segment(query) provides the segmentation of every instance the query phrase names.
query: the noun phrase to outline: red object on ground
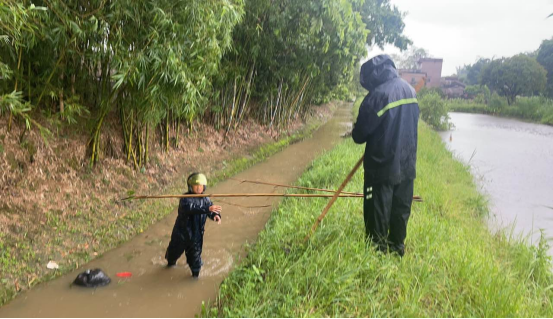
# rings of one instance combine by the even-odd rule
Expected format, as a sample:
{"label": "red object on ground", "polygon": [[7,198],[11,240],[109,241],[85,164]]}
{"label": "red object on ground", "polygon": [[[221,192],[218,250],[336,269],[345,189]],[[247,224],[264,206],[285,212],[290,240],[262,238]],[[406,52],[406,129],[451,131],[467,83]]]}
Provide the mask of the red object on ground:
{"label": "red object on ground", "polygon": [[132,275],[132,273],[130,272],[119,272],[121,273],[117,273],[116,276],[119,277],[131,277]]}

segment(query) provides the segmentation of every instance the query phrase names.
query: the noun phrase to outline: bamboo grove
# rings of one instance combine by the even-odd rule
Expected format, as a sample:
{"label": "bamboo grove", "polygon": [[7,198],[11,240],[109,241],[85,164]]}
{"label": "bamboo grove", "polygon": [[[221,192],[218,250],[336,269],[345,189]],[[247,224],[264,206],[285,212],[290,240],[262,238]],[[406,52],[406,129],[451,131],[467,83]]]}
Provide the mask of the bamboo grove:
{"label": "bamboo grove", "polygon": [[117,118],[120,124],[128,161],[138,169],[148,161],[149,143],[156,141],[162,144],[165,151],[178,144],[181,132],[198,121],[204,121],[225,132],[237,129],[249,117],[270,127],[283,128],[292,120],[305,115],[308,105],[348,95],[348,88],[359,62],[366,53],[366,45],[391,43],[404,50],[411,42],[403,36],[403,15],[386,0],[319,0],[315,1],[271,0],[158,0],[143,1],[123,0],[3,0],[0,4],[0,116],[8,117],[8,131],[15,122],[26,127],[22,134],[33,127],[46,131],[33,117],[39,112],[58,119],[69,125],[88,124],[90,135],[88,147],[91,166],[102,157],[102,134],[107,118]]}

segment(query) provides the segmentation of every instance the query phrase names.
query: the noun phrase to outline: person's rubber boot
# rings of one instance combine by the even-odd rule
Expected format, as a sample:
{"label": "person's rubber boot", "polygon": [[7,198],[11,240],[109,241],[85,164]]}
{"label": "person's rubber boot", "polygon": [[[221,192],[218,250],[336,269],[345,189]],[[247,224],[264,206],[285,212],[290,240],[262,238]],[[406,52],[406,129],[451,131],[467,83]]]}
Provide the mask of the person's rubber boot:
{"label": "person's rubber boot", "polygon": [[383,254],[387,254],[388,252],[388,246],[386,242],[382,240],[377,240],[372,237],[373,236],[367,235],[366,239],[370,246],[373,248],[375,252]]}
{"label": "person's rubber boot", "polygon": [[166,251],[165,258],[166,259],[168,263],[166,267],[168,268],[173,267],[176,265],[177,260],[169,260],[168,257],[168,251]]}
{"label": "person's rubber boot", "polygon": [[389,247],[391,252],[396,254],[400,257],[402,258],[403,257],[405,252],[405,248],[404,244],[391,244]]}

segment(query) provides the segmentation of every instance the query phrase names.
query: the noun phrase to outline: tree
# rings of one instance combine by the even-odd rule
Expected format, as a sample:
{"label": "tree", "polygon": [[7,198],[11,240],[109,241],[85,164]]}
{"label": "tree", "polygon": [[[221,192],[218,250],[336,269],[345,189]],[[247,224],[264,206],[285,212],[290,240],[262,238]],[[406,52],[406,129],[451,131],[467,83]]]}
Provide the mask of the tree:
{"label": "tree", "polygon": [[[234,40],[234,49],[225,56],[223,64],[224,74],[216,88],[219,93],[220,104],[224,105],[218,112],[228,112],[226,123],[231,123],[237,114],[242,114],[242,108],[247,106],[247,100],[251,95],[257,108],[251,111],[270,125],[275,122],[284,123],[293,116],[305,105],[314,102],[318,103],[328,101],[336,91],[342,89],[349,83],[357,63],[366,52],[365,41],[368,32],[353,4],[359,6],[360,1],[325,0],[321,1],[261,0],[248,0],[245,5],[246,11],[243,22],[236,27],[233,34]],[[256,75],[252,81],[250,74]]]}
{"label": "tree", "polygon": [[549,97],[553,97],[553,39],[548,40],[544,40],[540,46],[537,58],[538,63],[544,67],[547,72],[547,88],[546,92]]}
{"label": "tree", "polygon": [[481,103],[486,104],[490,101],[491,93],[489,89],[486,85],[468,85],[467,87],[466,85],[464,92],[467,98],[475,100],[477,103]]}
{"label": "tree", "polygon": [[456,75],[460,81],[466,84],[467,82],[467,78],[468,72],[470,69],[470,65],[464,65],[462,66],[457,66],[456,69]]}
{"label": "tree", "polygon": [[471,66],[467,74],[467,80],[469,85],[474,85],[479,84],[480,79],[480,75],[482,71],[491,61],[490,59],[484,58],[479,58],[477,62]]}
{"label": "tree", "polygon": [[429,57],[430,55],[424,48],[420,48],[415,46],[411,46],[411,47],[400,55],[394,54],[391,55],[392,59],[394,62],[397,68],[404,69],[410,69],[414,70],[419,68],[419,59]]}
{"label": "tree", "polygon": [[[152,0],[146,1],[124,0],[1,0],[0,5],[0,115],[9,114],[10,126],[15,115],[25,120],[28,128],[31,122],[28,112],[43,111],[73,124],[80,113],[89,113],[93,120],[88,151],[93,165],[100,159],[102,127],[108,114],[119,114],[128,159],[138,168],[148,157],[148,133],[158,128],[168,151],[171,131],[178,132],[180,120],[188,126],[203,116],[230,129],[237,127],[242,119],[250,114],[271,123],[285,123],[311,103],[325,102],[338,95],[348,95],[347,87],[358,68],[357,63],[366,54],[365,43],[393,43],[400,48],[410,41],[401,35],[403,30],[402,14],[386,0]],[[369,37],[368,23],[373,32]],[[226,122],[220,120],[225,113]]]}
{"label": "tree", "polygon": [[28,85],[27,80],[22,72],[25,64],[22,64],[22,59],[25,53],[29,51],[36,46],[37,38],[41,35],[41,30],[40,26],[43,7],[37,7],[32,4],[26,4],[13,0],[4,0],[0,5],[0,116],[5,112],[9,113],[8,132],[11,128],[13,115],[21,117],[25,120],[26,128],[30,128],[31,119],[28,114],[31,109],[30,103],[25,100],[22,88]]}
{"label": "tree", "polygon": [[460,78],[464,78],[465,83],[468,85],[475,85],[479,84],[479,81],[481,70],[489,64],[491,60],[486,58],[479,58],[474,64],[470,65],[466,65],[463,67],[458,69],[458,74]]}
{"label": "tree", "polygon": [[[181,119],[190,123],[200,115],[205,107],[213,76],[217,73],[222,56],[231,47],[233,27],[242,20],[243,0],[152,0],[148,1],[116,0],[65,1],[59,0],[29,1],[4,0],[0,4],[0,70],[2,77],[0,96],[23,91],[10,97],[10,105],[17,105],[14,101],[55,112],[68,120],[72,112],[89,111],[96,119],[90,138],[91,164],[99,159],[101,129],[106,115],[113,110],[119,111],[124,132],[127,152],[133,154],[135,166],[147,157],[148,127],[163,124],[165,133],[169,130],[169,120]],[[0,108],[5,109],[5,102],[0,102]],[[138,149],[133,151],[133,138]]]}
{"label": "tree", "polygon": [[510,58],[504,58],[491,61],[481,72],[480,79],[480,83],[487,86],[492,90],[496,91],[501,95],[506,97],[509,105],[513,103],[518,95],[534,95],[542,93],[545,89],[546,83],[546,70],[534,59],[523,54],[519,54]]}
{"label": "tree", "polygon": [[359,10],[363,21],[370,32],[367,36],[366,42],[369,46],[376,45],[383,49],[384,44],[392,44],[401,50],[406,50],[408,46],[412,45],[412,41],[402,34],[405,26],[403,19],[405,14],[399,11],[398,7],[390,5],[390,0],[365,0]]}

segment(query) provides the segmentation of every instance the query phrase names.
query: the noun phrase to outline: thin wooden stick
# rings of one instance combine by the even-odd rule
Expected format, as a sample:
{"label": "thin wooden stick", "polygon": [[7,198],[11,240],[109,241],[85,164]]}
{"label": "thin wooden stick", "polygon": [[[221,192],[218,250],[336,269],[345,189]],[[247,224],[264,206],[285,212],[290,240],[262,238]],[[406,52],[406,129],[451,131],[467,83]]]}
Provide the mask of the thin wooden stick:
{"label": "thin wooden stick", "polygon": [[[333,190],[323,189],[304,187],[287,185],[279,184],[264,182],[247,180],[243,180],[232,178],[230,178],[230,179],[238,181],[242,183],[249,183],[267,185],[280,187],[301,189],[326,192],[330,192],[334,193],[337,191]],[[414,195],[413,197],[413,201],[417,202],[421,202],[423,201],[421,197],[422,196]],[[347,192],[343,191],[339,194],[359,195],[362,196],[362,194],[353,192]]]}
{"label": "thin wooden stick", "polygon": [[233,206],[244,208],[254,209],[255,208],[266,208],[272,206],[270,205],[260,205],[252,206],[242,205],[234,203],[224,201],[220,200],[217,200],[218,203],[221,203]]}
{"label": "thin wooden stick", "polygon": [[365,156],[362,156],[347,176],[326,206],[321,214],[317,219],[312,228],[303,241],[305,242],[309,239],[312,233],[314,233],[318,226],[338,197],[341,197],[340,192],[342,191],[359,168],[363,162]]}
{"label": "thin wooden stick", "polygon": [[[255,181],[249,180],[245,180],[233,179],[242,183],[250,183],[255,184],[268,185],[278,187],[280,187],[298,189],[309,190],[325,192],[335,193],[337,191],[333,190],[324,189],[305,187],[288,185],[271,183],[265,182]],[[342,191],[341,194],[361,195],[363,194],[352,192],[348,192]]]}

